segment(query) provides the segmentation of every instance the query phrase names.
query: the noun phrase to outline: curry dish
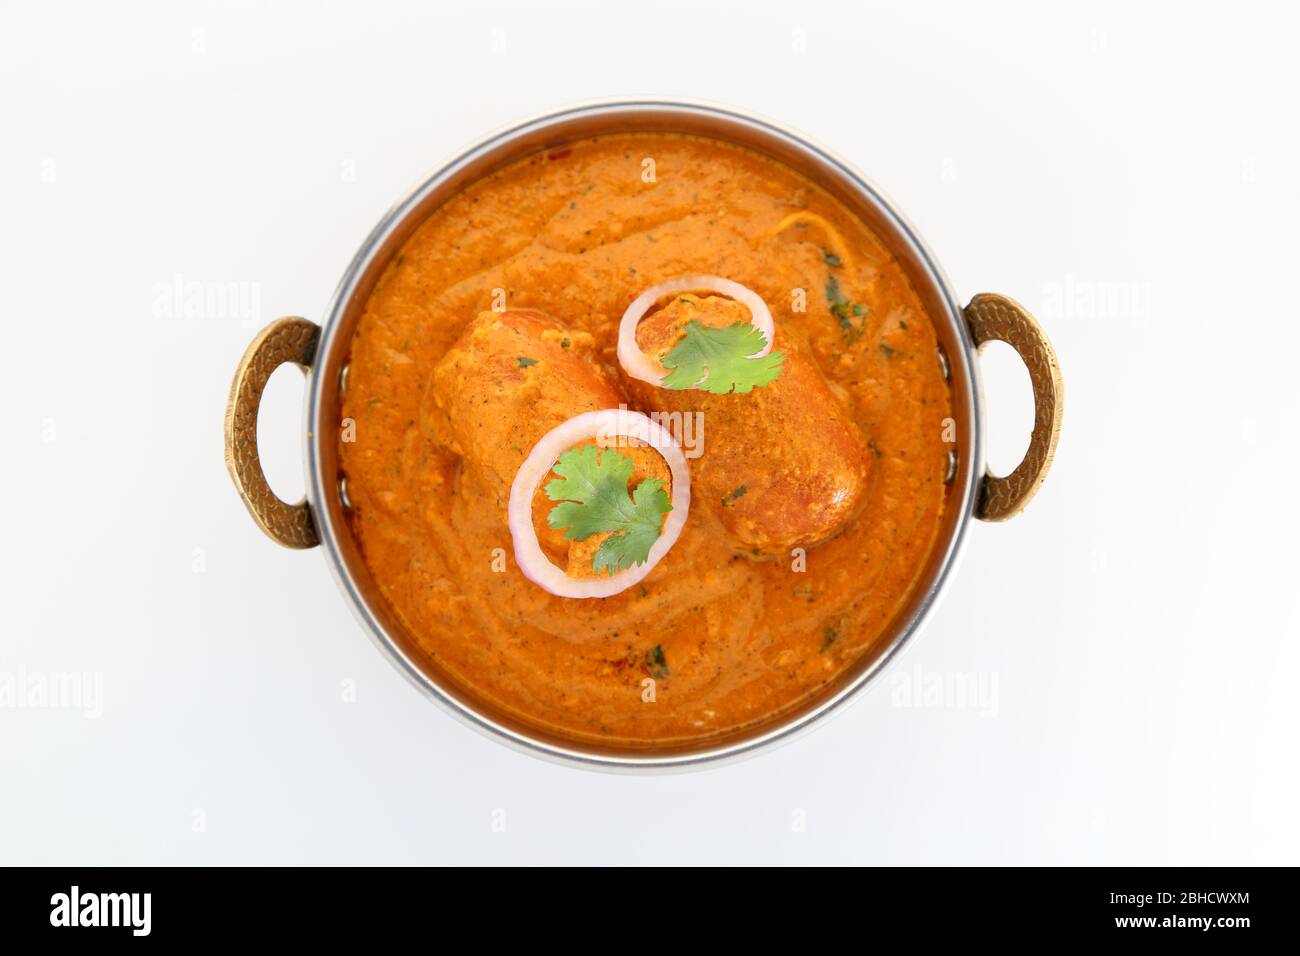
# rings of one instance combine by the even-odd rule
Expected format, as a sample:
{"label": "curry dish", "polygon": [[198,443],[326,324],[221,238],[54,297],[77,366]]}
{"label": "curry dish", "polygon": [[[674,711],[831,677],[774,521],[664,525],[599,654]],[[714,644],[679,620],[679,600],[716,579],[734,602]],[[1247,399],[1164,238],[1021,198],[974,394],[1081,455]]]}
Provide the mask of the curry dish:
{"label": "curry dish", "polygon": [[699,742],[788,713],[834,680],[889,634],[934,549],[947,500],[949,394],[932,324],[901,267],[876,236],[833,197],[792,169],[745,148],[702,137],[661,133],[602,136],[531,155],[467,187],[425,221],[388,265],[355,330],[342,409],[341,464],[348,481],[350,525],[372,577],[413,640],[466,691],[534,726],[574,739],[641,747]]}

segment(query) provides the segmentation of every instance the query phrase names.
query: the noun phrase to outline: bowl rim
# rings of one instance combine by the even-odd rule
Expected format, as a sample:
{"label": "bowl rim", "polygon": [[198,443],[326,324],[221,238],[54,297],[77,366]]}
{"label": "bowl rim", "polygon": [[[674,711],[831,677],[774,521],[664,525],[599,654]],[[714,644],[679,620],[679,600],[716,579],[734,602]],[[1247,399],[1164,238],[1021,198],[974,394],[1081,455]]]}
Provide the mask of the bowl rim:
{"label": "bowl rim", "polygon": [[337,528],[324,501],[337,493],[337,480],[326,475],[318,435],[330,433],[319,428],[329,368],[311,368],[304,410],[306,493],[332,574],[371,639],[402,674],[440,708],[464,724],[518,752],[566,766],[616,773],[679,772],[727,765],[796,739],[842,711],[911,643],[943,597],[965,549],[968,528],[973,518],[979,481],[985,470],[983,445],[984,411],[974,343],[949,281],[932,252],[894,202],[847,160],[804,134],[747,110],[696,99],[620,97],[585,101],[531,117],[488,134],[434,169],[389,209],[359,247],[340,280],[325,311],[317,354],[318,364],[333,355],[347,309],[383,243],[448,180],[517,140],[569,121],[596,116],[643,113],[648,110],[716,120],[753,129],[812,156],[876,207],[923,267],[947,311],[961,349],[947,360],[962,364],[970,432],[968,464],[960,469],[962,487],[953,489],[952,505],[957,516],[932,582],[905,618],[898,619],[892,640],[856,677],[815,705],[749,737],[686,753],[599,753],[538,738],[496,721],[445,691],[391,637],[346,567]]}

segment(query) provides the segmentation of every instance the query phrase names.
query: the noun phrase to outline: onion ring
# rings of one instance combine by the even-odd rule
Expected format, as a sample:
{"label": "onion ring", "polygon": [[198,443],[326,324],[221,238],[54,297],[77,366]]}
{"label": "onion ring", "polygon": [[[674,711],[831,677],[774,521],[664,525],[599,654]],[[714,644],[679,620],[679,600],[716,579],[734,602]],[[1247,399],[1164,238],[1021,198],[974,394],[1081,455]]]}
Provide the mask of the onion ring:
{"label": "onion ring", "polygon": [[[606,598],[618,593],[642,581],[674,545],[686,521],[690,503],[690,477],[684,454],[670,432],[644,414],[621,408],[584,412],[553,428],[536,443],[515,475],[509,495],[508,524],[512,536],[516,562],[525,577],[553,595],[572,598]],[[563,452],[587,439],[601,440],[613,436],[636,438],[657,451],[667,462],[672,479],[671,510],[644,563],[598,578],[574,578],[548,559],[537,538],[532,513],[533,498],[543,479],[549,474]]]}
{"label": "onion ring", "polygon": [[773,348],[774,323],[770,310],[761,297],[746,287],[726,278],[709,275],[696,275],[670,279],[647,289],[631,303],[623,315],[619,329],[617,355],[619,362],[629,376],[659,387],[668,371],[660,362],[646,355],[636,343],[636,330],[641,320],[659,299],[674,293],[701,291],[719,293],[735,300],[748,307],[751,313],[751,324],[765,336],[765,346],[749,358],[757,358],[767,355]]}

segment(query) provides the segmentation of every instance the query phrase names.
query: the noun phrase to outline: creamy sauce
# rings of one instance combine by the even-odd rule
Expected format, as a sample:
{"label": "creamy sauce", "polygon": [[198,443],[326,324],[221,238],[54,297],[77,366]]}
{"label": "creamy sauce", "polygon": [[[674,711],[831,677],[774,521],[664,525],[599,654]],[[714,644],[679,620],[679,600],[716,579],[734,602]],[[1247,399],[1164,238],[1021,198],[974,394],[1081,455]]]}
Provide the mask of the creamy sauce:
{"label": "creamy sauce", "polygon": [[[339,445],[352,503],[350,524],[383,595],[422,648],[468,691],[548,730],[581,739],[645,746],[700,740],[774,716],[803,702],[887,635],[934,547],[947,496],[943,421],[953,414],[937,357],[935,330],[898,263],[868,229],[830,196],[790,168],[733,145],[680,134],[604,136],[522,160],[457,194],[410,238],[374,290],[355,334],[342,416],[355,419],[355,439]],[[572,329],[585,358],[632,407],[651,411],[655,389],[633,386],[618,368],[614,347],[619,319],[631,300],[654,283],[685,274],[716,274],[739,281],[764,297],[776,321],[776,347],[798,351],[828,403],[826,417],[848,421],[853,448],[868,449],[852,518],[791,554],[782,546],[749,547],[728,510],[747,501],[744,483],[776,488],[826,447],[814,429],[781,412],[781,392],[747,405],[745,396],[721,396],[728,406],[707,406],[700,486],[681,539],[642,584],[605,601],[554,598],[525,579],[514,565],[503,500],[482,481],[483,461],[464,461],[430,395],[434,369],[480,313],[504,306],[542,311]],[[764,453],[720,468],[722,450],[751,435],[744,416],[762,408]],[[502,448],[495,464],[510,469],[530,448]],[[717,450],[712,471],[703,468],[713,441]],[[646,182],[646,157],[654,160],[654,182]],[[559,422],[520,423],[545,430]]]}

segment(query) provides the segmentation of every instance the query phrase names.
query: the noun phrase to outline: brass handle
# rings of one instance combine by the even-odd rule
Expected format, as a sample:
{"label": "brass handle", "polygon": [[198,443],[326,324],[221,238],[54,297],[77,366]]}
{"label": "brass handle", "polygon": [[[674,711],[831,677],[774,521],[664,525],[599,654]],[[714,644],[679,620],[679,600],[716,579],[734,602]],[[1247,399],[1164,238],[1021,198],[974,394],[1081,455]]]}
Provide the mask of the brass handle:
{"label": "brass handle", "polygon": [[316,546],[321,541],[306,500],[292,505],[279,499],[270,488],[261,467],[257,443],[257,422],[261,396],[271,374],[285,362],[294,362],[307,372],[315,358],[320,330],[314,323],[299,317],[283,317],[270,324],[250,344],[239,364],[232,385],[225,416],[225,462],[238,493],[259,527],[276,542],[287,547],[303,549]]}
{"label": "brass handle", "polygon": [[1052,463],[1060,435],[1063,407],[1063,382],[1055,352],[1034,318],[1017,302],[1001,295],[984,293],[973,298],[964,313],[977,347],[994,340],[1007,343],[1015,349],[1028,369],[1035,400],[1035,421],[1028,449],[1023,460],[1009,476],[1001,477],[988,473],[983,477],[976,506],[976,517],[989,521],[1005,520],[1021,512],[1044,481]]}

